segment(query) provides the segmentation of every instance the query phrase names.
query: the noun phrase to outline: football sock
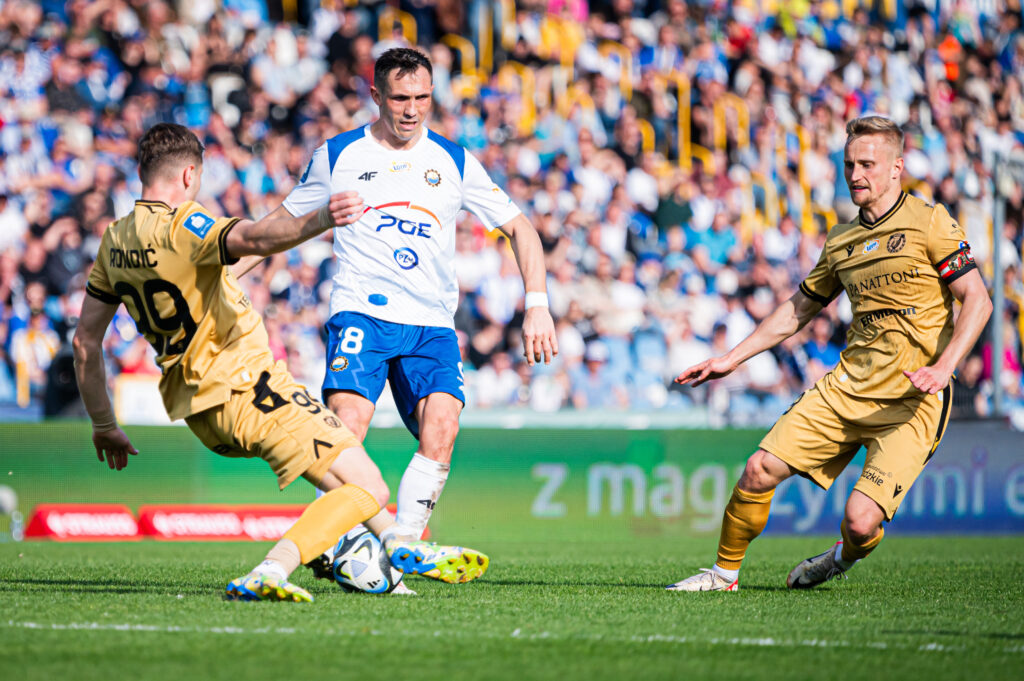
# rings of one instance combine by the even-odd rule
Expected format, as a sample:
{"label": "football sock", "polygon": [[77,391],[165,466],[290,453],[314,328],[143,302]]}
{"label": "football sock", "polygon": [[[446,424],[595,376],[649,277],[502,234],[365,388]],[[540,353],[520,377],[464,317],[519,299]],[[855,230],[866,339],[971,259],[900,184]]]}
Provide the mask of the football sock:
{"label": "football sock", "polygon": [[284,534],[282,541],[291,540],[298,549],[300,563],[304,564],[317,557],[333,545],[339,537],[357,524],[375,516],[379,510],[379,505],[371,494],[359,487],[351,484],[347,484],[330,491],[311,503],[292,527]]}
{"label": "football sock", "polygon": [[397,498],[397,529],[394,535],[413,540],[420,539],[426,527],[433,509],[444,487],[449,473],[450,465],[434,461],[417,452],[413,456],[400,482]]}
{"label": "football sock", "polygon": [[767,522],[774,490],[761,493],[743,491],[738,485],[734,488],[731,498],[726,507],[723,520],[717,557],[716,567],[728,571],[738,571],[750,542],[762,532]]}
{"label": "football sock", "polygon": [[848,530],[845,518],[841,524],[841,532],[843,539],[840,564],[845,568],[851,567],[853,563],[868,556],[882,540],[884,536],[884,528],[879,528],[879,532],[871,539],[863,544],[856,544],[851,537]]}

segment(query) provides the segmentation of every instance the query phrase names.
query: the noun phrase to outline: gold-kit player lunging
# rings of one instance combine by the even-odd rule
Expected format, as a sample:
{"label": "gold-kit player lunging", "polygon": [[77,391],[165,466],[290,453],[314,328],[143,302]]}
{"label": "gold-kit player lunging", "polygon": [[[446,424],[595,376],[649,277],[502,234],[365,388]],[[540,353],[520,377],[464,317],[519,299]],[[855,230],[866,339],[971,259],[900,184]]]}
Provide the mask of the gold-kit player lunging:
{"label": "gold-kit player lunging", "polygon": [[[128,455],[138,453],[116,422],[106,389],[102,339],[120,304],[124,304],[143,336],[154,346],[162,373],[159,388],[170,419],[182,419],[208,449],[228,457],[261,457],[272,467],[281,490],[301,476],[326,494],[313,502],[253,571],[227,585],[227,596],[234,599],[312,601],[310,593],[286,580],[299,565],[314,560],[354,525],[364,521],[377,536],[393,535],[393,519],[377,512],[386,504],[390,493],[378,470],[353,433],[273,359],[265,328],[230,268],[245,272],[259,257],[285,250],[338,225],[352,224],[364,211],[362,199],[352,191],[332,195],[325,206],[299,217],[274,216],[257,221],[213,217],[195,200],[201,183],[203,147],[195,135],[181,125],[158,124],[146,133],[139,144],[139,171],[144,190],[132,213],[112,223],[105,232],[87,284],[87,294],[73,343],[78,384],[93,425],[93,440],[99,459],[118,471],[126,466]],[[449,582],[465,582],[484,574],[488,557],[474,551],[424,542],[391,540],[384,545],[398,569]]]}
{"label": "gold-kit player lunging", "polygon": [[[796,292],[730,352],[684,370],[675,381],[695,386],[728,375],[744,361],[795,334],[844,290],[850,298],[854,315],[840,363],[800,397],[777,422],[748,461],[724,512],[716,565],[666,588],[675,591],[736,591],[738,572],[749,544],[765,528],[775,487],[794,474],[801,474],[827,490],[862,446],[866,448],[866,465],[847,502],[841,528],[842,540],[820,555],[802,561],[787,575],[788,588],[810,588],[843,574],[878,545],[884,536],[883,522],[890,521],[912,485],[937,448],[949,417],[953,370],[976,341],[993,309],[962,229],[941,205],[934,206],[901,192],[903,133],[893,121],[872,115],[848,122],[844,161],[845,177],[860,216],[850,224],[839,224],[830,230],[818,263]],[[954,323],[953,298],[963,305]]]}

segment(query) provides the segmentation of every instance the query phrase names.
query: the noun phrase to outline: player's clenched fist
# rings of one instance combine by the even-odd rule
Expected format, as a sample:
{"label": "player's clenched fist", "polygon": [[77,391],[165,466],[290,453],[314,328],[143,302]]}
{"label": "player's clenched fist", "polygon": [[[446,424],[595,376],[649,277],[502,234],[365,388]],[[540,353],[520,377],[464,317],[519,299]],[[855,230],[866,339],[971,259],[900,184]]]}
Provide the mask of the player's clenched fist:
{"label": "player's clenched fist", "polygon": [[358,220],[365,210],[362,198],[356,191],[343,191],[331,196],[328,206],[328,210],[335,226],[343,226],[352,224]]}

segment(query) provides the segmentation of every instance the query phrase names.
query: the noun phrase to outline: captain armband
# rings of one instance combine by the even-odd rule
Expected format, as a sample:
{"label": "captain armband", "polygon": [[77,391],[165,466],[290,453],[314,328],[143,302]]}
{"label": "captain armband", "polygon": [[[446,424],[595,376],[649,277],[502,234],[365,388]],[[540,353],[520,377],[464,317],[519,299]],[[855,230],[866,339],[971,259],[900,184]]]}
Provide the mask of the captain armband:
{"label": "captain armband", "polygon": [[940,278],[946,283],[949,284],[972,270],[976,269],[976,264],[968,243],[961,240],[959,249],[942,260],[938,263],[937,267]]}

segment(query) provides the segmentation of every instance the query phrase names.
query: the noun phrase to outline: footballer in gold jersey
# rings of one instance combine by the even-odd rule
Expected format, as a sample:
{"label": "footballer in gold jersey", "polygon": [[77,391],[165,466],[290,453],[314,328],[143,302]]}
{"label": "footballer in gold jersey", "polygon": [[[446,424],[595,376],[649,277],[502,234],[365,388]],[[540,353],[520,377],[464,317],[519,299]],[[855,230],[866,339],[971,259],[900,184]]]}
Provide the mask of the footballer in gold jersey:
{"label": "footballer in gold jersey", "polygon": [[252,262],[238,263],[242,256],[260,257],[287,249],[330,228],[353,223],[363,212],[362,199],[354,192],[342,192],[317,211],[299,217],[273,216],[257,221],[217,218],[195,201],[201,183],[203,147],[193,133],[178,124],[158,124],[146,132],[139,144],[139,171],[144,193],[130,214],[112,223],[105,232],[87,286],[87,294],[73,343],[78,386],[93,424],[93,439],[99,459],[118,471],[126,466],[128,456],[138,454],[116,421],[106,390],[101,341],[119,305],[124,304],[142,335],[153,345],[162,374],[159,388],[170,418],[181,418],[208,448],[220,455],[263,458],[276,473],[281,489],[301,476],[326,494],[314,501],[255,570],[227,585],[228,598],[310,601],[310,594],[287,579],[297,566],[315,560],[356,524],[363,522],[382,538],[396,568],[449,582],[470,581],[487,570],[487,556],[466,549],[393,539],[394,520],[384,508],[390,495],[379,471],[350,430],[290,376],[282,363],[274,363],[263,323],[239,285],[229,266],[247,268]]}
{"label": "footballer in gold jersey", "polygon": [[[975,265],[964,232],[941,205],[934,206],[901,191],[903,134],[895,122],[871,115],[848,123],[844,161],[845,177],[860,213],[855,221],[831,228],[817,264],[793,295],[729,353],[686,369],[675,380],[695,385],[730,374],[740,363],[792,336],[844,291],[849,297],[854,315],[839,365],[806,391],[777,422],[750,458],[725,510],[715,566],[668,587],[672,591],[737,590],[739,569],[750,542],[760,534],[766,524],[775,487],[791,475],[800,474],[827,489],[862,446],[866,449],[865,467],[848,499],[837,545],[796,565],[787,578],[789,588],[810,588],[842,574],[878,546],[888,522],[940,442],[950,409],[952,371],[977,340],[992,310],[991,300]],[[963,304],[954,322],[953,300]]]}

